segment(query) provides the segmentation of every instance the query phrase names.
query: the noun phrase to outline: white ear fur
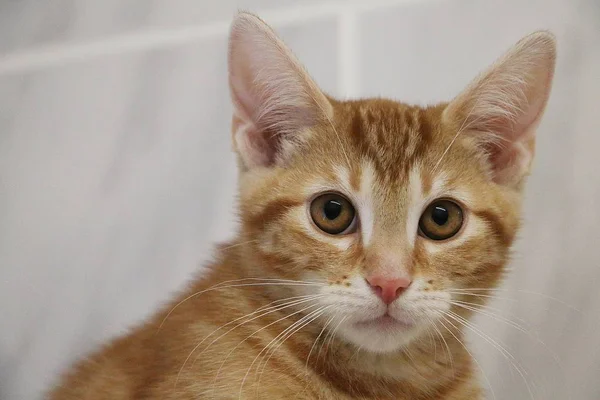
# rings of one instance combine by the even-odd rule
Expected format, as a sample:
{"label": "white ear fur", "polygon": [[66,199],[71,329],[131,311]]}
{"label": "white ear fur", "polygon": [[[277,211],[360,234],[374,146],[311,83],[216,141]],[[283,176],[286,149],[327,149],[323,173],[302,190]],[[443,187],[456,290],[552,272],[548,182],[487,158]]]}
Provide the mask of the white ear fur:
{"label": "white ear fur", "polygon": [[271,28],[256,16],[246,13],[239,13],[234,20],[231,29],[229,43],[229,81],[234,110],[233,122],[232,126],[234,146],[246,168],[284,163],[296,144],[303,140],[308,128],[315,125],[324,118],[331,118],[332,106],[292,53],[276,35]]}
{"label": "white ear fur", "polygon": [[443,121],[458,128],[460,133],[469,134],[477,140],[487,154],[494,180],[499,183],[511,186],[518,185],[529,170],[534,153],[535,133],[549,97],[555,67],[556,47],[554,36],[550,32],[540,31],[525,37],[472,83],[448,105],[443,114]]}

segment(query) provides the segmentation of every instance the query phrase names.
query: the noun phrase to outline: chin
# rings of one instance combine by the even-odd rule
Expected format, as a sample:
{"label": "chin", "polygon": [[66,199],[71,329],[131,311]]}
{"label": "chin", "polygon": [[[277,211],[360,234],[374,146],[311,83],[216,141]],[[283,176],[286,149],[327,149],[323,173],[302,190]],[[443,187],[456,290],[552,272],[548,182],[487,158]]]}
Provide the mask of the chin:
{"label": "chin", "polygon": [[374,319],[363,321],[349,321],[344,323],[339,330],[339,335],[348,342],[352,343],[361,349],[374,353],[393,353],[408,345],[416,338],[420,336],[424,328],[413,321],[403,320],[397,319],[386,315]]}

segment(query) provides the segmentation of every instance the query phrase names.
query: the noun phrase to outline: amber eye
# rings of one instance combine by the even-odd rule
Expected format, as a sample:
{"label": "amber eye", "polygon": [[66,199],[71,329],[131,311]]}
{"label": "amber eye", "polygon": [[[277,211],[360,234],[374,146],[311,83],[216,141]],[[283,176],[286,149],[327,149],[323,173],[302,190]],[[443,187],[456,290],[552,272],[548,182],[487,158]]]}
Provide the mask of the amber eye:
{"label": "amber eye", "polygon": [[346,198],[339,194],[333,193],[328,193],[319,196],[313,200],[310,206],[310,211],[311,217],[317,227],[326,233],[334,235],[350,233],[355,217],[355,210],[351,203]]}
{"label": "amber eye", "polygon": [[442,240],[450,238],[458,233],[463,223],[463,213],[461,208],[455,202],[448,200],[435,200],[426,208],[421,217],[419,223],[419,230],[421,235],[433,240]]}

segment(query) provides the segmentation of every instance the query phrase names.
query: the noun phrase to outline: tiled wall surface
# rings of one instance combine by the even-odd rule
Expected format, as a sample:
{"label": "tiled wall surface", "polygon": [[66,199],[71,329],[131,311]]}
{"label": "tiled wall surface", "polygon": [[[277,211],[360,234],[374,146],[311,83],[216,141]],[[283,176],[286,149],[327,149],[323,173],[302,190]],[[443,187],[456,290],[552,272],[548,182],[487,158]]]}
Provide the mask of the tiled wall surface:
{"label": "tiled wall surface", "polygon": [[[0,3],[0,311],[0,399],[35,399],[72,359],[144,317],[183,283],[209,255],[212,242],[230,237],[235,227],[233,209],[236,167],[229,143],[230,106],[226,82],[226,33],[232,14],[239,8],[256,11],[273,24],[316,79],[330,93],[344,97],[382,95],[422,104],[448,99],[521,35],[539,28],[553,29],[559,40],[559,60],[555,88],[541,129],[536,166],[528,191],[525,224],[515,254],[511,275],[491,306],[526,329],[526,334],[498,319],[482,317],[477,326],[496,341],[492,343],[472,335],[478,359],[491,387],[489,399],[588,400],[600,399],[600,254],[600,200],[598,97],[600,90],[600,7],[596,0],[563,1],[397,0],[354,1],[235,0],[5,0]],[[503,356],[499,344],[515,357]]]}

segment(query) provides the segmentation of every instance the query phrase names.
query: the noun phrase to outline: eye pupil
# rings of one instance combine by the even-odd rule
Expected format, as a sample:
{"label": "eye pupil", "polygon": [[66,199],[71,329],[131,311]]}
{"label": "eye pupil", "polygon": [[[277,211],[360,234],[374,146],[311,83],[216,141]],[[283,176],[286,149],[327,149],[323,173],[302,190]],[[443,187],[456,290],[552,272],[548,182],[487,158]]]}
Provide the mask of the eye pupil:
{"label": "eye pupil", "polygon": [[448,221],[449,217],[449,214],[447,209],[441,206],[436,206],[432,211],[432,216],[431,214],[432,219],[437,225],[441,226],[445,225]]}
{"label": "eye pupil", "polygon": [[354,224],[356,213],[354,208],[350,201],[342,195],[338,193],[325,193],[313,199],[310,205],[310,215],[315,225],[322,231],[331,235],[348,234],[353,233],[356,228],[356,224]]}
{"label": "eye pupil", "polygon": [[419,221],[419,234],[432,240],[444,240],[452,237],[459,232],[463,224],[463,211],[457,203],[447,199],[438,199],[431,203],[424,211]]}
{"label": "eye pupil", "polygon": [[334,200],[330,200],[324,204],[324,208],[323,209],[325,217],[329,220],[333,220],[337,218],[338,218],[342,211],[342,204],[338,201]]}

